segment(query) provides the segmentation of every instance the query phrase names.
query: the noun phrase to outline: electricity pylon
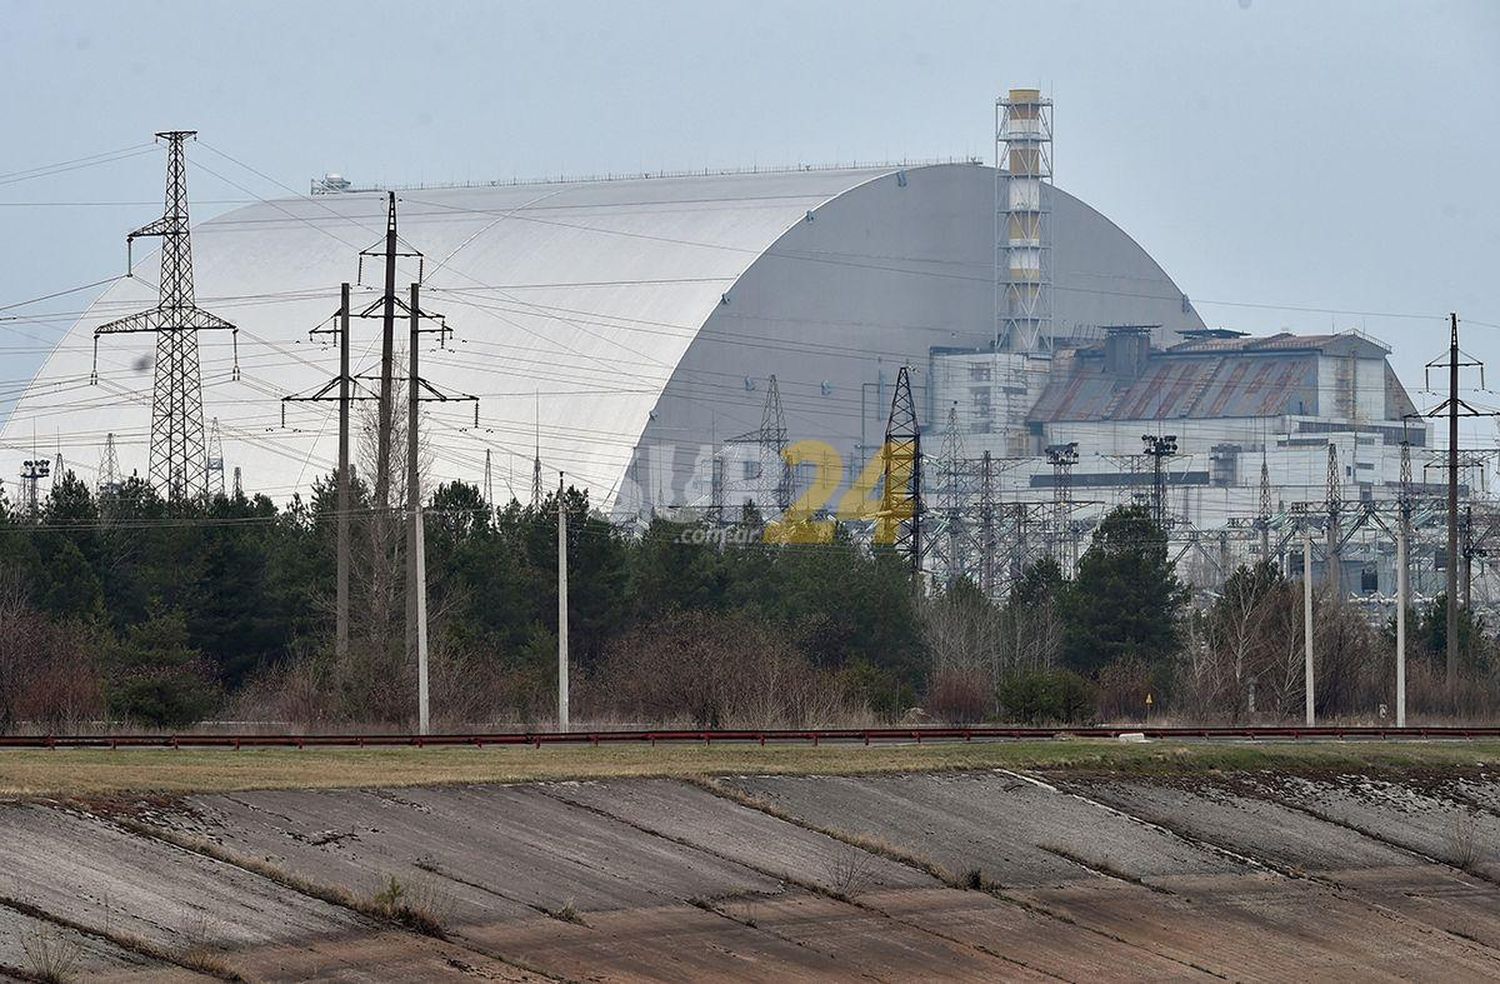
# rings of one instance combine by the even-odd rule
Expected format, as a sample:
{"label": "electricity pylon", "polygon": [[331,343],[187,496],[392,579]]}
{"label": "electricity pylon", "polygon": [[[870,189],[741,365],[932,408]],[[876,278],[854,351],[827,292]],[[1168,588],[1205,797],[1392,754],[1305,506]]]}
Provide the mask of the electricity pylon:
{"label": "electricity pylon", "polygon": [[225,470],[222,443],[218,418],[214,416],[210,423],[205,463],[206,473],[207,494],[210,499],[225,496]]}
{"label": "electricity pylon", "polygon": [[[90,380],[97,384],[97,347],[101,335],[151,332],[156,335],[149,472],[150,481],[172,502],[205,497],[208,487],[207,462],[197,333],[201,330],[229,330],[237,344],[237,328],[229,322],[195,306],[184,144],[196,131],[166,131],[155,134],[168,142],[168,157],[164,216],[127,235],[128,252],[136,238],[160,237],[162,241],[158,305],[95,328],[95,367]],[[238,378],[237,349],[233,378]]]}
{"label": "electricity pylon", "polygon": [[884,464],[883,499],[876,531],[876,543],[891,543],[898,554],[906,558],[914,579],[920,576],[922,553],[922,461],[919,424],[911,390],[909,368],[902,365],[897,376],[883,450]]}

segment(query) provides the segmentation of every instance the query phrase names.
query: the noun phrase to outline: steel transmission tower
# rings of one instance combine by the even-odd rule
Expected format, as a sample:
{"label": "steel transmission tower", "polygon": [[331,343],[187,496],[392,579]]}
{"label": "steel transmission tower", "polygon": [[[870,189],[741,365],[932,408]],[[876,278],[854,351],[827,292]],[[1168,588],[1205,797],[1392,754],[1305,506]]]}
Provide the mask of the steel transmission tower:
{"label": "steel transmission tower", "polygon": [[1343,510],[1342,485],[1336,444],[1331,439],[1327,446],[1327,474],[1325,500],[1326,522],[1326,555],[1328,567],[1324,581],[1333,588],[1335,599],[1342,597],[1341,516]]}
{"label": "steel transmission tower", "polygon": [[116,446],[115,434],[111,432],[107,434],[105,446],[101,456],[96,494],[100,498],[117,495],[121,487],[120,469]]}
{"label": "steel transmission tower", "polygon": [[883,499],[876,530],[876,542],[892,544],[907,560],[914,578],[919,576],[922,555],[921,526],[923,517],[922,490],[922,461],[919,424],[911,391],[909,368],[902,365],[897,378],[883,447],[884,465]]}
{"label": "steel transmission tower", "polygon": [[996,520],[996,501],[993,460],[990,450],[985,450],[982,455],[980,477],[980,532],[981,588],[986,597],[995,600],[996,594],[995,557],[997,551]]}
{"label": "steel transmission tower", "polygon": [[531,504],[533,509],[539,510],[543,502],[544,492],[542,481],[542,468],[540,456],[540,425],[539,390],[535,394],[534,424],[535,428],[535,437],[531,492]]}
{"label": "steel transmission tower", "polygon": [[1071,484],[1073,467],[1079,462],[1078,441],[1047,446],[1045,456],[1053,468],[1053,492],[1051,530],[1054,546],[1053,554],[1064,574],[1070,574],[1076,566],[1076,542],[1072,534],[1071,523],[1072,508],[1071,499]]}
{"label": "steel transmission tower", "polygon": [[961,579],[971,573],[972,539],[964,512],[971,491],[963,441],[956,406],[951,406],[936,465],[939,479],[939,529],[931,531],[935,536],[930,537],[935,561],[934,569],[941,569],[945,576],[945,585],[950,589]]}
{"label": "steel transmission tower", "polygon": [[773,456],[775,481],[773,487],[767,474],[762,473],[762,484],[767,494],[764,501],[775,501],[778,513],[785,513],[790,507],[792,495],[792,474],[785,453],[788,443],[788,432],[777,379],[773,373],[769,379],[761,426],[759,433],[763,456],[767,453]]}
{"label": "steel transmission tower", "polygon": [[225,470],[221,437],[218,417],[213,417],[210,423],[206,455],[207,494],[210,499],[225,496]]}
{"label": "steel transmission tower", "polygon": [[[207,462],[198,343],[199,330],[228,330],[237,343],[237,329],[233,324],[195,306],[184,143],[196,131],[166,131],[155,134],[169,145],[164,215],[127,235],[128,251],[136,238],[160,237],[162,241],[158,306],[105,324],[95,329],[95,368],[90,381],[97,383],[97,345],[101,335],[151,332],[156,335],[149,472],[150,481],[172,501],[204,497],[208,488]],[[232,378],[238,378],[237,344]]]}
{"label": "steel transmission tower", "polygon": [[752,445],[758,447],[759,485],[755,498],[755,506],[764,512],[773,503],[778,514],[783,514],[791,507],[793,483],[791,468],[785,454],[788,444],[788,431],[776,376],[772,374],[769,379],[760,428],[756,430],[728,439],[725,444]]}

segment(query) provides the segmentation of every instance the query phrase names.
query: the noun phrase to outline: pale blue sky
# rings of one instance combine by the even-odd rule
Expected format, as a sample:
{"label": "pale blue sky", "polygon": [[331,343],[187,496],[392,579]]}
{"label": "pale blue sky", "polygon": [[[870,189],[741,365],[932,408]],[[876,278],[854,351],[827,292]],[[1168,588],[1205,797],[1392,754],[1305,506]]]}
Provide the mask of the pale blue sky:
{"label": "pale blue sky", "polygon": [[[298,190],[329,169],[363,182],[406,183],[629,171],[975,155],[991,160],[993,96],[1007,84],[1040,83],[1056,98],[1056,182],[1111,217],[1152,252],[1212,323],[1254,332],[1362,327],[1396,347],[1398,366],[1411,384],[1446,342],[1443,311],[1500,325],[1500,4],[1199,0],[1147,3],[871,2],[445,3],[70,3],[0,1],[0,70],[5,84],[2,174],[146,142],[155,129],[198,128],[204,140]],[[0,180],[0,306],[122,272],[124,232],[153,218],[163,188],[161,152],[30,181]],[[0,324],[4,390],[33,370],[64,324]],[[247,195],[201,170],[191,172],[197,220]],[[199,160],[267,198],[285,192],[198,149]],[[1500,369],[1500,328],[1473,325],[1465,345]],[[1431,313],[1431,321],[1229,305],[1221,301],[1367,312]],[[80,309],[83,296],[3,314]]]}

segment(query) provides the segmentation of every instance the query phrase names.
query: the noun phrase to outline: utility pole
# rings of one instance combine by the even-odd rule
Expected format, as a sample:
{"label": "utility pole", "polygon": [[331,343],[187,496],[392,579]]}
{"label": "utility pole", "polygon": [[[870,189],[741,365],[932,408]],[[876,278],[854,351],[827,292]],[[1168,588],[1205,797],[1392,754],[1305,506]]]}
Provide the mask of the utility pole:
{"label": "utility pole", "polygon": [[336,526],[337,569],[336,574],[336,654],[341,657],[347,655],[349,643],[349,609],[351,484],[350,460],[350,283],[343,282],[340,290],[339,329],[340,360],[339,369],[339,397],[338,492]]}
{"label": "utility pole", "polygon": [[136,238],[161,237],[162,244],[157,306],[104,324],[94,330],[94,366],[90,382],[97,385],[97,357],[99,337],[112,334],[147,333],[156,335],[149,463],[149,478],[167,500],[175,502],[203,498],[208,488],[198,340],[199,330],[228,329],[236,346],[234,378],[238,378],[236,326],[198,307],[195,303],[184,144],[196,131],[162,131],[155,135],[168,143],[168,164],[164,216],[127,235],[127,257]]}
{"label": "utility pole", "polygon": [[1458,321],[1456,313],[1450,313],[1449,386],[1448,410],[1449,428],[1447,504],[1448,508],[1446,647],[1445,686],[1450,699],[1455,695],[1456,687],[1459,628],[1458,605],[1458,498],[1459,444],[1459,348]]}
{"label": "utility pole", "polygon": [[394,326],[396,302],[396,265],[397,243],[396,197],[394,192],[389,192],[388,219],[384,245],[385,269],[384,274],[383,317],[377,444],[377,473],[375,483],[375,502],[378,510],[383,510],[389,505],[390,463],[392,437],[394,385]]}
{"label": "utility pole", "polygon": [[1397,528],[1396,584],[1397,594],[1396,636],[1396,727],[1404,727],[1406,722],[1406,616],[1408,600],[1407,556],[1408,506],[1404,499],[1400,504]]}
{"label": "utility pole", "polygon": [[1500,411],[1478,409],[1460,398],[1460,368],[1477,367],[1480,372],[1480,387],[1484,387],[1483,362],[1464,358],[1459,346],[1459,320],[1456,313],[1449,313],[1450,341],[1446,358],[1440,357],[1427,364],[1427,372],[1439,367],[1448,369],[1448,397],[1432,410],[1410,415],[1431,418],[1446,414],[1448,419],[1447,558],[1446,581],[1446,691],[1451,701],[1456,693],[1459,647],[1459,564],[1461,560],[1459,542],[1458,482],[1460,462],[1459,451],[1459,417],[1500,416]]}
{"label": "utility pole", "polygon": [[1314,675],[1313,622],[1312,557],[1313,540],[1310,526],[1303,524],[1303,588],[1304,616],[1305,672],[1305,723],[1307,727],[1313,727],[1315,723],[1315,679]]}
{"label": "utility pole", "polygon": [[[332,317],[333,328],[326,328],[323,321],[308,333],[311,338],[331,332],[339,337],[339,375],[307,394],[295,394],[282,398],[284,426],[286,403],[338,401],[338,443],[336,539],[336,577],[335,648],[338,655],[345,655],[348,650],[350,617],[349,582],[351,566],[350,528],[352,504],[352,483],[350,417],[352,400],[372,398],[354,394],[355,377],[350,372],[351,285],[345,281],[340,288],[340,305]],[[235,497],[239,496],[239,469],[235,468]],[[383,524],[385,517],[379,516],[376,521]]]}
{"label": "utility pole", "polygon": [[558,732],[570,731],[569,703],[568,602],[567,515],[563,472],[559,472],[559,480],[557,506],[558,512]]}
{"label": "utility pole", "polygon": [[413,516],[416,592],[416,640],[418,675],[418,734],[428,735],[430,722],[429,707],[428,646],[426,592],[425,538],[423,511],[419,503]]}
{"label": "utility pole", "polygon": [[418,510],[421,503],[420,475],[418,462],[419,432],[419,371],[420,329],[419,286],[413,282],[410,286],[408,309],[409,325],[407,392],[408,399],[407,438],[406,498],[408,562],[408,643],[411,655],[417,656],[417,614],[419,603],[416,570],[417,564]]}

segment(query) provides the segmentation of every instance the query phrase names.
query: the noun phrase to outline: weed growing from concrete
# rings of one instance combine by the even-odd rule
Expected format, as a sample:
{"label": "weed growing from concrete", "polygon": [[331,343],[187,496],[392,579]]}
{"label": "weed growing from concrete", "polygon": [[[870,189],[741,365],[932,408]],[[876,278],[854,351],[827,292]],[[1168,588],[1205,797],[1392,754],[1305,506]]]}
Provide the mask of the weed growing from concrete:
{"label": "weed growing from concrete", "polygon": [[846,842],[840,842],[832,855],[824,859],[825,879],[831,890],[838,895],[848,898],[855,898],[867,891],[873,879],[873,855],[862,849]]}
{"label": "weed growing from concrete", "polygon": [[439,938],[444,938],[443,920],[438,910],[435,893],[430,890],[414,890],[392,875],[387,875],[384,885],[369,897],[368,902],[374,913],[387,920],[397,923],[422,934]]}
{"label": "weed growing from concrete", "polygon": [[1466,872],[1475,873],[1483,851],[1477,818],[1471,810],[1459,810],[1454,816],[1447,833],[1448,863]]}
{"label": "weed growing from concrete", "polygon": [[39,925],[20,931],[20,943],[25,960],[24,970],[35,980],[44,984],[65,984],[74,980],[76,971],[81,960],[81,946],[76,940],[63,936],[50,926]]}

